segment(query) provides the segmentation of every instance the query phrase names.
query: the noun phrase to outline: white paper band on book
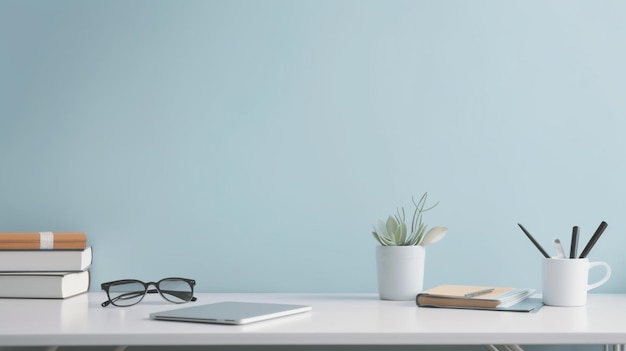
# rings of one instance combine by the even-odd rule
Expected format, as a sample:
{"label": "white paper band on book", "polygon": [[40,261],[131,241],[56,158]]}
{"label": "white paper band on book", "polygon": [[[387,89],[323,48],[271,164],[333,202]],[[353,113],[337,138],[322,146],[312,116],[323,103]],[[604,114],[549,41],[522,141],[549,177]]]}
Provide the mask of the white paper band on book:
{"label": "white paper band on book", "polygon": [[54,247],[54,236],[53,232],[39,232],[40,236],[40,249],[53,249]]}

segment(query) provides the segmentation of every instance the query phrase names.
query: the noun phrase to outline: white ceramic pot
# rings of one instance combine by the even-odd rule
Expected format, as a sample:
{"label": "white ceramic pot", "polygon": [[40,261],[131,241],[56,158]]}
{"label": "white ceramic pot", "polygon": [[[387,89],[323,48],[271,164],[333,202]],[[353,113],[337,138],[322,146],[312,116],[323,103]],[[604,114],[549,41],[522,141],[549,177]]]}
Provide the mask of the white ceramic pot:
{"label": "white ceramic pot", "polygon": [[376,252],[378,287],[379,295],[382,300],[414,300],[417,294],[423,290],[425,254],[425,248],[421,246],[376,246]]}

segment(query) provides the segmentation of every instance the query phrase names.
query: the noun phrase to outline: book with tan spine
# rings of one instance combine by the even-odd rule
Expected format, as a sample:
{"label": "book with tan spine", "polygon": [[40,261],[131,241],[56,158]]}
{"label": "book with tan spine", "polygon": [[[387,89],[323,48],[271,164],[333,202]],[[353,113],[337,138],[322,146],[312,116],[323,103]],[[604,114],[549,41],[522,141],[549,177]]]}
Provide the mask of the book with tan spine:
{"label": "book with tan spine", "polygon": [[0,232],[0,250],[84,250],[87,246],[87,235],[83,232]]}

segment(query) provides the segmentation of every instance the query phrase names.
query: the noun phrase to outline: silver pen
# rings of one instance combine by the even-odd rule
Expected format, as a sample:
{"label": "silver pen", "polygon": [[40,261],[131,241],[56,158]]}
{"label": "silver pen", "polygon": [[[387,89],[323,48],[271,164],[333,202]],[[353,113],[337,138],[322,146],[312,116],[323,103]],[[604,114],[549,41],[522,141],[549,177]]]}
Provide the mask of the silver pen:
{"label": "silver pen", "polygon": [[496,289],[492,288],[488,288],[490,289],[485,289],[468,293],[464,295],[465,298],[469,298],[478,296],[490,293],[494,291]]}

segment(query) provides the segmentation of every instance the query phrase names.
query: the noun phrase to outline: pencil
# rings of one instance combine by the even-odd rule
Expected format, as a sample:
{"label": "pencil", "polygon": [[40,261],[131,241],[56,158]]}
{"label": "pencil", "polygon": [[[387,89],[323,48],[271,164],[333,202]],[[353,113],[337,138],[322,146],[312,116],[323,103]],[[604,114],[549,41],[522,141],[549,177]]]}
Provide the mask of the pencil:
{"label": "pencil", "polygon": [[549,258],[551,257],[548,254],[541,246],[533,237],[522,225],[518,223],[518,225],[526,235],[536,247],[542,254],[544,257]]}

